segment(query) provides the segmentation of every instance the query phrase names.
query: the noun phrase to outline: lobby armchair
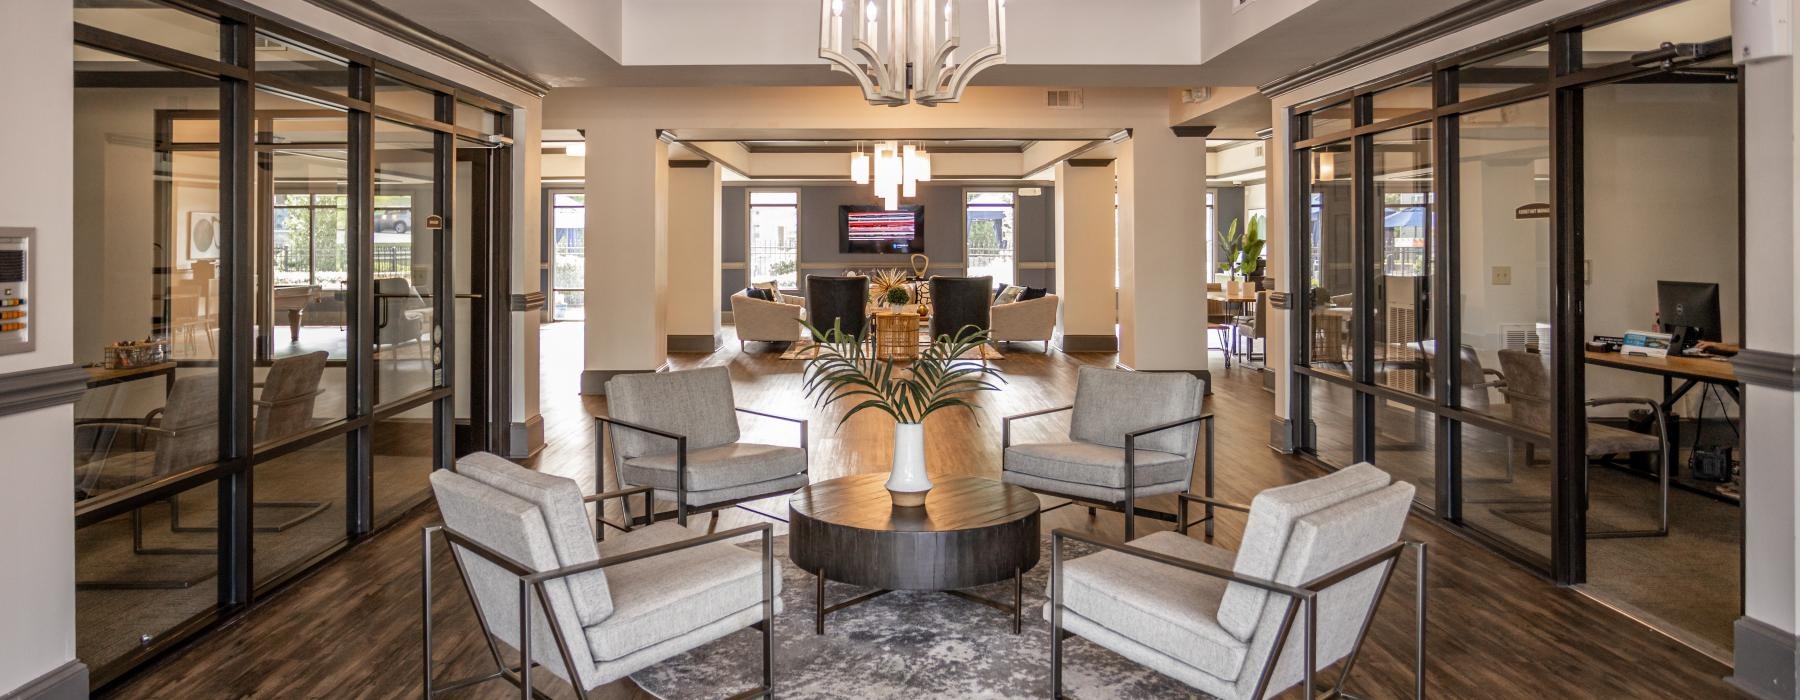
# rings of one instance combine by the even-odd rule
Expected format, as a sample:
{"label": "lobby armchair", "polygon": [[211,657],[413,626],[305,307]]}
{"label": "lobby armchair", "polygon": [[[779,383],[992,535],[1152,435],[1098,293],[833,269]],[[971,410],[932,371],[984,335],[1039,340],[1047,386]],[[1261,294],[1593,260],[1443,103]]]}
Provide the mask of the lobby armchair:
{"label": "lobby armchair", "polygon": [[[714,367],[692,370],[620,375],[606,382],[609,416],[596,417],[595,446],[596,484],[604,484],[606,457],[611,454],[620,487],[643,486],[654,488],[657,496],[675,501],[677,522],[685,526],[690,512],[711,512],[714,526],[720,509],[792,492],[808,484],[807,421],[735,407],[728,368]],[[781,420],[798,425],[799,447],[741,442],[738,412]]]}
{"label": "lobby armchair", "polygon": [[744,350],[748,341],[763,342],[790,343],[799,339],[801,329],[800,320],[805,317],[805,299],[800,297],[784,297],[794,303],[769,301],[750,297],[740,290],[729,298],[735,327],[740,341],[740,350]]}
{"label": "lobby armchair", "polygon": [[[1364,462],[1317,479],[1263,491],[1249,507],[1183,494],[1183,511],[1189,501],[1248,514],[1242,544],[1236,552],[1188,537],[1184,528],[1119,543],[1063,529],[1053,531],[1048,603],[1043,614],[1051,624],[1052,697],[1062,697],[1062,647],[1066,635],[1077,635],[1212,696],[1230,699],[1261,699],[1300,684],[1303,698],[1340,696],[1397,562],[1409,545],[1416,551],[1414,692],[1424,697],[1426,545],[1399,540],[1415,488]],[[1334,689],[1315,696],[1314,674],[1343,660]],[[1073,539],[1102,551],[1065,561],[1064,544]]]}
{"label": "lobby armchair", "polygon": [[932,301],[930,324],[930,337],[934,339],[944,336],[957,337],[967,326],[974,326],[984,331],[991,331],[992,326],[991,317],[994,284],[991,276],[969,277],[933,276],[929,282],[929,294]]}
{"label": "lobby armchair", "polygon": [[1052,293],[1040,298],[992,306],[990,340],[1004,342],[1043,342],[1045,353],[1049,352],[1056,325],[1059,298]]}
{"label": "lobby armchair", "polygon": [[[805,279],[806,291],[806,316],[809,322],[822,333],[830,334],[834,328],[847,336],[861,338],[868,318],[869,290],[869,278],[860,276],[847,276],[839,277],[807,275]],[[814,342],[822,342],[828,339],[815,337]]]}
{"label": "lobby armchair", "polygon": [[[423,662],[424,696],[500,678],[514,684],[526,700],[543,695],[533,689],[533,674],[541,669],[570,684],[579,698],[598,687],[745,628],[760,630],[763,660],[760,686],[739,697],[772,697],[772,623],[782,607],[770,525],[764,523],[702,536],[669,522],[636,529],[628,525],[610,542],[597,542],[597,533],[611,524],[588,522],[587,504],[650,494],[647,486],[584,497],[574,481],[526,469],[486,452],[459,459],[455,469],[434,471],[429,478],[444,523],[424,528],[422,540]],[[440,534],[448,541],[455,568],[470,598],[497,671],[474,679],[437,684],[433,667],[433,538]],[[760,537],[760,555],[727,541],[747,535]],[[501,645],[517,651],[520,665],[510,667],[501,656]]]}
{"label": "lobby armchair", "polygon": [[[1167,521],[1178,521],[1176,514],[1137,507],[1137,500],[1145,496],[1186,493],[1190,490],[1201,425],[1205,428],[1204,490],[1208,497],[1213,493],[1213,415],[1202,412],[1204,384],[1191,374],[1135,372],[1082,366],[1073,405],[1005,417],[1002,426],[1002,481],[1040,493],[1087,504],[1091,513],[1096,507],[1123,512],[1127,541],[1135,536],[1135,517],[1140,514]],[[1012,445],[1013,421],[1070,410],[1069,440]],[[1208,535],[1212,534],[1212,509],[1208,507],[1205,520]]]}

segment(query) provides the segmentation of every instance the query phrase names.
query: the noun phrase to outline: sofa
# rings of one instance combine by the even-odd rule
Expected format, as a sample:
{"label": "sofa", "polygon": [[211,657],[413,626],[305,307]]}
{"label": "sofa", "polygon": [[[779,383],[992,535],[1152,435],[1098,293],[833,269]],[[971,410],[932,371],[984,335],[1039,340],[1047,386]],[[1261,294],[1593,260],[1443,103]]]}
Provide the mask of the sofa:
{"label": "sofa", "polygon": [[749,341],[790,343],[799,339],[802,328],[799,321],[805,318],[805,299],[797,296],[783,295],[783,301],[768,301],[751,297],[741,290],[728,298],[742,351]]}
{"label": "sofa", "polygon": [[990,337],[992,341],[1009,342],[1044,342],[1045,352],[1049,352],[1057,321],[1059,298],[1052,293],[1041,298],[994,305],[990,309]]}

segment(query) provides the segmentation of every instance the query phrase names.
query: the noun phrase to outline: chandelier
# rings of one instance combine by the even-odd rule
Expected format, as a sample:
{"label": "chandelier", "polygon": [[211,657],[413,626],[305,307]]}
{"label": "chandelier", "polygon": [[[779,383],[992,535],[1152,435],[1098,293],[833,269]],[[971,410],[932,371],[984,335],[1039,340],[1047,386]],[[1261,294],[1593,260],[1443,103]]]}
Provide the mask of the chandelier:
{"label": "chandelier", "polygon": [[[957,101],[972,78],[984,69],[1005,62],[1005,0],[979,0],[987,5],[988,45],[959,58],[961,39],[954,7],[957,0],[883,0],[885,13],[875,0],[865,0],[854,21],[845,15],[845,0],[822,0],[820,57],[831,62],[831,68],[855,76],[869,104],[900,107],[911,102],[926,106]],[[846,46],[845,22],[851,22],[851,36]]]}
{"label": "chandelier", "polygon": [[859,149],[851,155],[851,178],[857,184],[869,184],[873,181],[875,195],[883,200],[885,210],[898,210],[898,199],[903,196],[908,198],[917,196],[917,182],[932,180],[930,155],[917,144],[900,145],[896,140],[875,143],[870,153]]}

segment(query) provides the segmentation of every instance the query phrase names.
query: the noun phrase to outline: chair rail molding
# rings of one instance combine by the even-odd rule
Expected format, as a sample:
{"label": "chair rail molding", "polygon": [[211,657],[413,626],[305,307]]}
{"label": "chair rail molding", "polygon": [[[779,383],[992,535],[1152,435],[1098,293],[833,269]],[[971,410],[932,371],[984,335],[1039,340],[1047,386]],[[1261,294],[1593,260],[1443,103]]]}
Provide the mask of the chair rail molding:
{"label": "chair rail molding", "polygon": [[89,377],[86,371],[72,364],[26,370],[0,375],[0,417],[73,402],[80,398],[86,390]]}
{"label": "chair rail molding", "polygon": [[1745,384],[1795,391],[1800,391],[1800,355],[1745,348],[1730,361],[1738,379]]}

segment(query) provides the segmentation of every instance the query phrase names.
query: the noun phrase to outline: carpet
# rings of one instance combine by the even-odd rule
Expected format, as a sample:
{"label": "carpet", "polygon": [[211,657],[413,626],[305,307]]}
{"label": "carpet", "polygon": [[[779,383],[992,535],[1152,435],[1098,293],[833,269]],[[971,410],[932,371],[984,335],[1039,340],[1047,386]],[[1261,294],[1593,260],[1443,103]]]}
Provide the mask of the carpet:
{"label": "carpet", "polygon": [[[781,570],[783,611],[777,617],[773,663],[777,696],[785,698],[1043,698],[1050,693],[1050,626],[1042,617],[1050,560],[1048,535],[1043,538],[1044,553],[1039,565],[1025,575],[1025,614],[1022,634],[1011,635],[1010,617],[997,610],[939,592],[896,591],[828,615],[825,635],[814,635],[814,578],[795,567],[786,557],[786,536],[776,538],[776,558]],[[754,686],[761,673],[760,632],[743,630],[631,675],[640,688],[660,698],[722,697]],[[1064,681],[1067,694],[1082,698],[1203,697],[1190,688],[1078,637],[1071,637],[1064,644]],[[1011,580],[969,590],[994,600],[1010,601]],[[868,590],[834,582],[828,586],[828,602],[842,601]],[[1065,557],[1091,553],[1092,548],[1072,542],[1065,545]]]}
{"label": "carpet", "polygon": [[[779,358],[783,360],[809,360],[814,359],[814,343],[809,340],[800,340],[790,344]],[[1004,359],[1004,354],[991,345],[983,345],[975,349],[965,353],[958,359],[993,361]]]}

